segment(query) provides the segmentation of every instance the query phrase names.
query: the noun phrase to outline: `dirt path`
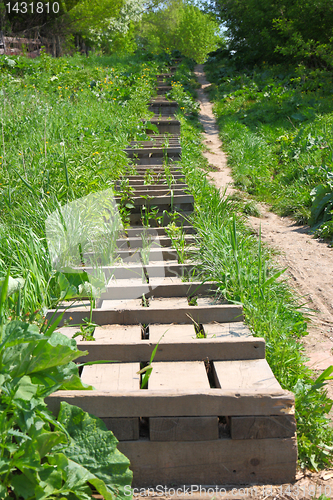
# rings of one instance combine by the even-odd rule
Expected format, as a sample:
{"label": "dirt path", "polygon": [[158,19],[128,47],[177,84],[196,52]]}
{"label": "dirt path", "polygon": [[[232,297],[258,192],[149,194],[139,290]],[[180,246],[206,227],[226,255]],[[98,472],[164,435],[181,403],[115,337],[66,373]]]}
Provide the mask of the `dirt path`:
{"label": "dirt path", "polygon": [[[260,209],[262,218],[249,217],[249,222],[255,231],[259,233],[260,227],[263,241],[272,246],[280,252],[278,259],[281,265],[287,268],[294,282],[296,288],[310,309],[313,310],[308,336],[303,339],[307,355],[310,359],[308,365],[317,370],[323,370],[333,364],[333,249],[312,237],[307,227],[298,225],[288,217],[282,218],[270,212],[267,207],[261,204]],[[205,143],[210,150],[205,155],[211,165],[215,166],[217,170],[209,174],[216,186],[222,189],[227,188],[228,193],[232,192],[233,182],[225,153],[221,150],[222,144],[219,138],[218,131],[211,105],[204,90],[209,84],[205,77],[202,65],[198,65],[195,73],[202,87],[198,91],[198,98],[201,106],[200,111],[200,120],[205,130]],[[333,384],[331,384],[331,396],[333,396]]]}

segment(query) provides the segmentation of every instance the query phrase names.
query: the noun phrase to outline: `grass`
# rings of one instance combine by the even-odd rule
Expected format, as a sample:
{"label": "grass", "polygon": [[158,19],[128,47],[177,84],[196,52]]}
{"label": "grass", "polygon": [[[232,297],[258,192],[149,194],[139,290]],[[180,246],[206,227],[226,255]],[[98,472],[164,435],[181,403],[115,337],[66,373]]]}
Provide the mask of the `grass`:
{"label": "grass", "polygon": [[[295,393],[298,444],[300,465],[316,469],[330,465],[332,461],[332,446],[333,431],[327,415],[333,403],[327,398],[324,388],[325,382],[331,375],[331,370],[326,371],[321,378],[317,379],[312,371],[303,364],[306,360],[301,339],[307,332],[307,321],[306,310],[299,298],[292,289],[282,270],[275,263],[270,252],[250,230],[246,225],[244,216],[240,212],[240,200],[220,195],[217,189],[208,182],[205,172],[208,168],[206,159],[201,155],[204,148],[201,135],[202,129],[193,110],[190,114],[179,113],[182,125],[182,165],[186,180],[195,198],[195,210],[193,221],[198,233],[197,243],[199,250],[195,258],[199,263],[199,276],[204,280],[212,280],[218,283],[220,296],[234,302],[243,304],[246,322],[255,336],[264,337],[266,342],[266,358],[281,386]],[[234,142],[237,137],[235,132]]]}
{"label": "grass", "polygon": [[[333,186],[332,181],[333,159],[333,120],[332,77],[331,72],[323,70],[309,70],[301,65],[297,67],[277,66],[238,70],[232,68],[231,63],[213,56],[206,66],[207,77],[213,82],[210,92],[218,122],[220,132],[236,184],[240,188],[245,190],[258,200],[270,203],[274,211],[283,216],[292,215],[299,223],[309,223],[318,229],[318,235],[333,238],[332,214],[333,204]],[[323,206],[319,206],[323,197],[316,192],[317,186],[324,186],[331,195]]]}
{"label": "grass", "polygon": [[48,215],[67,203],[93,192],[98,192],[113,187],[114,180],[130,169],[127,156],[122,150],[130,140],[146,137],[141,118],[149,118],[147,103],[153,89],[157,63],[153,61],[148,62],[140,56],[106,57],[65,57],[54,59],[44,53],[40,58],[30,60],[23,57],[11,58],[16,64],[8,64],[8,58],[0,58],[2,77],[0,85],[0,116],[1,120],[0,139],[0,277],[4,276],[10,264],[12,276],[22,278],[26,281],[22,293],[22,311],[26,312],[38,309],[44,310],[57,298],[47,244],[44,223]]}

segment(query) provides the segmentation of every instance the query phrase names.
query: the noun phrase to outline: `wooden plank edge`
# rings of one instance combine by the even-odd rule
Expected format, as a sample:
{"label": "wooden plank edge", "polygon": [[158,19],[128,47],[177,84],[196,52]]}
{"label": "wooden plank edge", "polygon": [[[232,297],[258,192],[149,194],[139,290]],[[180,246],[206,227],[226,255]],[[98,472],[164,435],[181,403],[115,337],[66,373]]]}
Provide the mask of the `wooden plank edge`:
{"label": "wooden plank edge", "polygon": [[[250,337],[243,339],[239,338],[235,339],[230,338],[224,339],[218,342],[214,339],[192,339],[191,342],[166,342],[160,343],[154,359],[156,361],[198,361],[207,359],[212,361],[217,360],[221,361],[263,359],[265,358],[265,340],[260,338],[254,338]],[[118,360],[123,362],[148,361],[157,343],[147,340],[142,340],[141,342],[115,343],[110,343],[95,341],[77,341],[78,349],[89,352],[88,356],[82,357],[77,361],[81,362],[94,361],[102,359],[107,360]]]}
{"label": "wooden plank edge", "polygon": [[[189,306],[185,308],[177,308],[172,311],[172,319],[174,323],[192,324],[193,320],[198,323],[221,322],[239,322],[244,320],[243,311],[242,306],[237,305],[224,304],[216,306]],[[92,321],[98,325],[113,324],[126,324],[149,323],[170,324],[170,310],[166,308],[156,309],[142,307],[137,309],[120,310],[92,309]],[[66,311],[60,310],[49,310],[45,318],[49,319],[54,315],[53,321],[61,314],[64,315],[58,327],[62,327],[66,321],[67,326],[80,324],[90,313],[89,309],[82,311],[77,311],[73,308]]]}
{"label": "wooden plank edge", "polygon": [[243,392],[226,391],[222,389],[209,389],[205,391],[173,391],[169,390],[157,391],[144,390],[124,392],[106,392],[78,390],[74,391],[58,391],[45,399],[50,410],[57,416],[61,401],[66,401],[71,404],[78,406],[84,410],[101,418],[108,417],[131,417],[180,416],[235,416],[256,415],[261,416],[294,414],[294,405],[295,399],[293,393],[286,391],[271,391],[255,390]]}

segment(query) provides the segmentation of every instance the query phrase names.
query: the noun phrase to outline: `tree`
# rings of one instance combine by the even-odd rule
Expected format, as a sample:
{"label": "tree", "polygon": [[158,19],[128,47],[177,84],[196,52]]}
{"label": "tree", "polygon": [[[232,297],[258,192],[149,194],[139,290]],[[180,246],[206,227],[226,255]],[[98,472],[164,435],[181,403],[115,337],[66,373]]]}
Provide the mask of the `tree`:
{"label": "tree", "polygon": [[264,61],[273,63],[285,60],[294,61],[301,61],[311,64],[327,63],[332,52],[333,24],[333,5],[332,0],[216,0],[216,12],[227,27],[230,39],[229,48],[237,52],[238,56],[246,62],[259,63]]}
{"label": "tree", "polygon": [[181,11],[180,20],[176,31],[177,47],[183,55],[193,58],[199,63],[204,63],[208,53],[216,49],[220,38],[218,34],[218,24],[208,15],[203,13],[196,7],[192,5],[185,5]]}
{"label": "tree", "polygon": [[186,56],[191,57],[198,62],[203,62],[209,52],[216,49],[221,40],[219,33],[219,26],[212,16],[203,12],[197,7],[183,0],[167,0],[157,8],[153,9],[142,17],[142,20],[138,31],[141,44],[148,49],[153,51],[166,50],[179,50]]}

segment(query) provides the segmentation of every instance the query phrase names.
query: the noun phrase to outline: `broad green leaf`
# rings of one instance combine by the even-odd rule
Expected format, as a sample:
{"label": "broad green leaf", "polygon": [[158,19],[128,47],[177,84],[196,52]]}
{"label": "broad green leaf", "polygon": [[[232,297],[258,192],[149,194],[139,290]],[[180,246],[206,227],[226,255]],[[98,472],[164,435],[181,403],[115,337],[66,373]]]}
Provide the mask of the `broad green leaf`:
{"label": "broad green leaf", "polygon": [[3,344],[6,344],[6,347],[18,345],[35,341],[44,338],[39,332],[37,325],[25,323],[18,320],[8,322],[5,328],[5,333],[3,341]]}
{"label": "broad green leaf", "polygon": [[63,480],[63,471],[48,464],[44,464],[43,469],[39,472],[39,476],[41,480],[39,484],[35,491],[36,500],[41,500],[48,497],[54,493],[61,489]]}
{"label": "broad green leaf", "polygon": [[0,482],[0,498],[5,498],[5,496],[6,496],[8,492],[6,487]]}
{"label": "broad green leaf", "polygon": [[59,389],[60,390],[92,390],[93,386],[83,383],[81,379],[78,374],[73,374],[71,377],[65,380]]}
{"label": "broad green leaf", "polygon": [[39,350],[38,345],[33,353],[33,358],[29,366],[27,373],[31,374],[39,371],[43,371],[47,369],[64,365],[85,354],[77,349],[75,340],[69,339],[64,335],[58,332],[54,332],[48,339],[48,340],[44,345],[42,350]]}
{"label": "broad green leaf", "polygon": [[[105,483],[86,468],[75,461],[70,459],[61,452],[49,457],[49,463],[58,469],[63,471],[65,483],[59,491],[59,493],[63,492],[66,493],[70,491],[76,494],[76,498],[88,499],[91,498],[91,490],[87,483],[89,483],[95,487],[98,493],[102,495],[105,500],[114,500],[114,497],[112,493],[107,487]],[[46,496],[37,496],[38,500],[42,500]]]}
{"label": "broad green leaf", "polygon": [[30,401],[31,398],[36,395],[38,387],[35,385],[31,383],[31,380],[29,376],[23,376],[19,381],[17,385],[17,389],[15,393],[14,400],[19,399],[25,400],[26,401]]}
{"label": "broad green leaf", "polygon": [[88,469],[100,479],[104,481],[108,488],[117,496],[125,499],[124,487],[131,484],[132,478],[132,473],[129,469],[129,460],[122,454],[116,448],[118,442],[111,431],[107,430],[105,424],[98,418],[84,412],[79,408],[63,402],[62,401],[58,419],[64,426],[71,437],[71,442],[66,446],[61,449],[67,457],[77,462]]}
{"label": "broad green leaf", "polygon": [[36,444],[36,448],[39,454],[41,459],[45,457],[52,449],[55,445],[62,443],[66,443],[67,440],[65,434],[58,432],[45,432],[38,435],[35,440]]}
{"label": "broad green leaf", "polygon": [[48,368],[44,371],[33,373],[31,376],[33,384],[39,384],[40,386],[38,393],[38,396],[45,398],[55,391],[63,388],[65,389],[90,390],[92,387],[82,383],[79,377],[78,368],[76,364],[72,362],[65,365],[56,366],[52,368]]}
{"label": "broad green leaf", "polygon": [[16,474],[11,475],[10,485],[14,491],[18,498],[28,499],[29,498],[33,498],[36,486],[38,485],[37,476],[35,481],[31,481],[31,478],[26,476],[27,475],[20,473],[22,474]]}
{"label": "broad green leaf", "polygon": [[60,273],[59,272],[58,278],[58,282],[60,289],[60,295],[61,299],[65,300],[69,300],[75,297],[77,297],[78,293],[78,291],[76,287],[72,284],[69,281],[64,274]]}
{"label": "broad green leaf", "polygon": [[308,118],[304,115],[300,113],[295,113],[291,115],[291,119],[292,118],[297,121],[301,121],[301,122],[307,119]]}

